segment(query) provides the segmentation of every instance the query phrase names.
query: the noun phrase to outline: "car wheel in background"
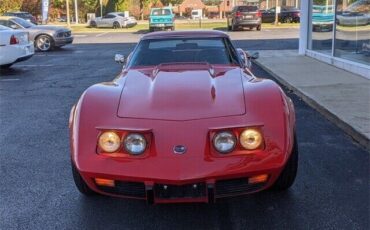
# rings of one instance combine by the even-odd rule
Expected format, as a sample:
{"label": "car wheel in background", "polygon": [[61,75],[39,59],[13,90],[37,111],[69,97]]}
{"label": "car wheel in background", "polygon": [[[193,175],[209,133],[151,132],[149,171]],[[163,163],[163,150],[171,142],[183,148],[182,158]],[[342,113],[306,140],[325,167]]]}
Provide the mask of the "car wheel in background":
{"label": "car wheel in background", "polygon": [[113,29],[117,29],[121,27],[120,26],[119,22],[114,22],[113,25]]}
{"label": "car wheel in background", "polygon": [[35,47],[40,51],[45,52],[50,50],[53,49],[54,43],[53,39],[50,36],[46,35],[39,35],[35,40]]}
{"label": "car wheel in background", "polygon": [[173,25],[171,28],[171,31],[174,31],[175,29],[175,27]]}
{"label": "car wheel in background", "polygon": [[90,196],[98,194],[94,191],[90,189],[81,176],[73,163],[71,162],[72,171],[74,182],[80,193],[82,193],[83,195]]}
{"label": "car wheel in background", "polygon": [[285,23],[292,23],[293,22],[293,18],[291,17],[286,17],[284,20]]}
{"label": "car wheel in background", "polygon": [[91,21],[90,23],[90,27],[96,28],[97,26],[96,22],[95,21]]}
{"label": "car wheel in background", "polygon": [[261,31],[261,25],[258,25],[256,28],[257,31]]}
{"label": "car wheel in background", "polygon": [[298,145],[296,135],[294,137],[294,143],[292,151],[290,157],[280,175],[275,183],[272,187],[273,190],[285,190],[289,188],[294,182],[296,177],[298,166]]}
{"label": "car wheel in background", "polygon": [[235,25],[232,23],[231,27],[231,31],[235,31],[237,29]]}

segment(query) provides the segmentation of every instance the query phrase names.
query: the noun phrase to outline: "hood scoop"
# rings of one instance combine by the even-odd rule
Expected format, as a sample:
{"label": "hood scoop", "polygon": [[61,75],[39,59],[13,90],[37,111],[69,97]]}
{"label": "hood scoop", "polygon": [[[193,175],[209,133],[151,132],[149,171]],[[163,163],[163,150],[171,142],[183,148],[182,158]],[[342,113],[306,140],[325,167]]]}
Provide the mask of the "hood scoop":
{"label": "hood scoop", "polygon": [[152,76],[155,77],[157,76],[159,72],[173,72],[192,71],[199,71],[204,70],[208,71],[211,76],[214,77],[215,70],[214,70],[213,66],[206,62],[201,63],[197,62],[196,63],[190,62],[183,62],[179,63],[163,63],[159,65],[158,65],[153,69]]}
{"label": "hood scoop", "polygon": [[[178,121],[211,118],[245,114],[245,109],[244,96],[240,70],[239,68],[231,68],[222,71],[214,70],[208,63],[204,64],[182,63],[182,65],[172,65],[163,64],[158,66],[152,70],[152,77],[138,70],[129,70],[127,74],[127,78],[123,89],[117,114],[119,117],[128,118],[153,119]],[[214,73],[217,73],[215,78]]]}

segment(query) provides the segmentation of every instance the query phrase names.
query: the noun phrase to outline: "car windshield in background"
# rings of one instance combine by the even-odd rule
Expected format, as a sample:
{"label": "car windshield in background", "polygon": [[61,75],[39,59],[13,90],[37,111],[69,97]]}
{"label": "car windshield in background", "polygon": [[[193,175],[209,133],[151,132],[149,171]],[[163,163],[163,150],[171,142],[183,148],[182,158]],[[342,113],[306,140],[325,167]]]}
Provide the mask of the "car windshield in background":
{"label": "car windshield in background", "polygon": [[34,24],[25,20],[21,18],[13,18],[12,20],[18,24],[25,28],[29,28],[35,26]]}
{"label": "car windshield in background", "polygon": [[230,45],[222,38],[208,38],[204,39],[200,38],[193,38],[189,39],[161,39],[145,40],[141,41],[133,55],[130,64],[132,66],[153,66],[165,63],[193,63],[206,62],[210,64],[237,64],[236,58],[230,50]]}
{"label": "car windshield in background", "polygon": [[151,14],[152,15],[156,16],[165,15],[170,15],[171,13],[172,12],[168,9],[154,9]]}
{"label": "car windshield in background", "polygon": [[245,12],[258,11],[258,7],[256,6],[239,6],[238,9],[238,11]]}

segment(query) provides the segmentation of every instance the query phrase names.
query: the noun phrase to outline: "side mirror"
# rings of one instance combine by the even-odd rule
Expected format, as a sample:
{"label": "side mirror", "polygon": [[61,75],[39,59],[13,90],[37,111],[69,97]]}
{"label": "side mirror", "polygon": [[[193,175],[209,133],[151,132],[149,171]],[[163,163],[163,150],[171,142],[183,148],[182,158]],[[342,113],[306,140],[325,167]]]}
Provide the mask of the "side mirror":
{"label": "side mirror", "polygon": [[116,62],[120,64],[124,64],[125,63],[125,59],[124,55],[118,54],[116,54],[115,57],[115,62]]}
{"label": "side mirror", "polygon": [[251,54],[250,53],[250,58],[253,59],[258,59],[259,57],[259,52],[255,52]]}

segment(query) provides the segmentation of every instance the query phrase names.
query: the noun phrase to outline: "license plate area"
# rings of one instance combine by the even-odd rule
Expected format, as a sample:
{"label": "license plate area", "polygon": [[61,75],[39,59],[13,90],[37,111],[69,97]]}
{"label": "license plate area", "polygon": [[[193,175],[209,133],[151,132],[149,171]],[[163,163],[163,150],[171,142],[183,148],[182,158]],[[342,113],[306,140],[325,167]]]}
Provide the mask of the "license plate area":
{"label": "license plate area", "polygon": [[156,184],[154,186],[154,196],[159,199],[176,199],[197,198],[204,198],[207,196],[206,187],[206,183],[194,183],[190,184],[180,185]]}

